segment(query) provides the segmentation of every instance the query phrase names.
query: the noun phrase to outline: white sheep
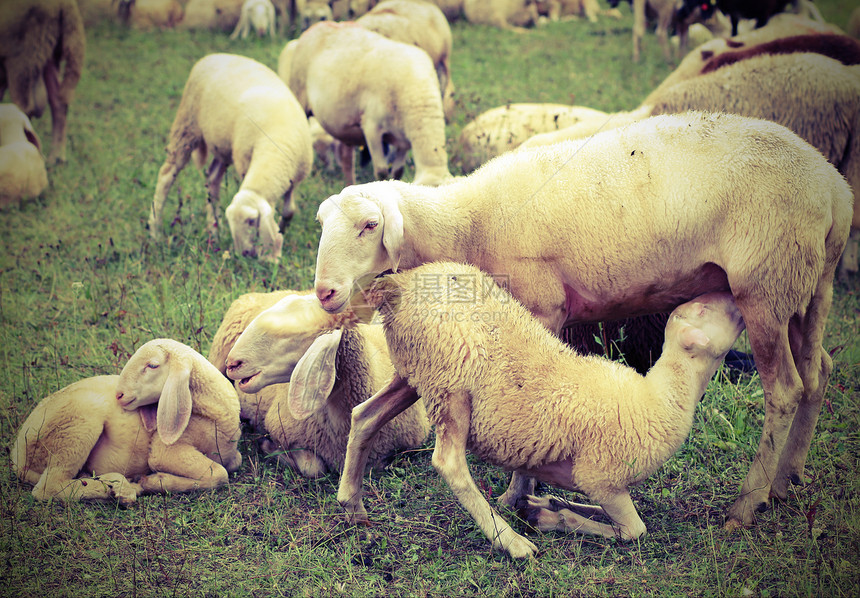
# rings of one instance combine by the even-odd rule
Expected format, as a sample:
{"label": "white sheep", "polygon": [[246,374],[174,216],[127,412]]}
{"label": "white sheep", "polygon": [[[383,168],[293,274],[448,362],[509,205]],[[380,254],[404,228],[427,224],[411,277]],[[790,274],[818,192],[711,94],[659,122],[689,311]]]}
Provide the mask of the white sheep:
{"label": "white sheep", "polygon": [[44,191],[48,184],[45,162],[41,152],[41,143],[27,116],[14,104],[0,104],[0,208],[15,203],[20,204],[21,200],[38,196]]}
{"label": "white sheep", "polygon": [[413,45],[425,50],[434,63],[443,99],[443,107],[447,118],[452,118],[454,107],[454,84],[451,76],[450,63],[453,41],[451,30],[445,15],[437,5],[425,0],[383,0],[371,10],[356,20],[356,24],[394,40]]}
{"label": "white sheep", "polygon": [[300,22],[300,28],[303,32],[318,22],[335,20],[330,4],[327,0],[301,0],[296,3],[297,9],[297,17]]}
{"label": "white sheep", "polygon": [[[847,66],[823,55],[801,51],[808,46],[824,51],[828,42],[835,48],[834,55],[854,46],[853,60],[860,58],[860,46],[849,37],[826,34],[815,34],[782,38],[730,52],[721,52],[703,64],[702,70],[708,71],[714,63],[719,65],[737,53],[744,55],[758,50],[787,51],[794,45],[800,51],[796,53],[754,55],[690,79],[686,79],[650,94],[643,105],[631,112],[617,114],[566,128],[554,133],[537,135],[520,144],[522,149],[555,143],[565,139],[582,139],[601,129],[613,128],[655,115],[681,113],[690,110],[718,111],[771,120],[789,128],[818,149],[843,175],[854,190],[855,198],[851,238],[838,270],[840,278],[858,271],[857,248],[860,232],[860,66]],[[772,102],[773,97],[781,98],[779,102]]]}
{"label": "white sheep", "polygon": [[[381,327],[356,324],[351,314],[332,315],[324,311],[312,293],[279,293],[251,294],[240,297],[231,305],[213,342],[210,360],[235,380],[243,413],[259,431],[266,431],[269,437],[260,444],[264,452],[277,454],[283,464],[309,478],[317,477],[330,470],[339,471],[343,466],[352,408],[384,386],[392,377],[393,371]],[[394,419],[371,445],[371,467],[381,465],[393,452],[421,446],[429,432],[429,423],[423,404],[419,401]],[[306,410],[298,414],[293,406],[299,400]]]}
{"label": "white sheep", "polygon": [[49,163],[66,162],[66,124],[69,105],[82,72],[85,54],[86,40],[82,20],[75,0],[30,0],[6,3],[0,14],[0,99],[2,99],[8,85],[12,102],[31,118],[40,117],[47,101],[51,109],[52,129],[52,144],[48,159]]}
{"label": "white sheep", "polygon": [[239,20],[230,38],[235,39],[239,37],[244,40],[253,29],[259,37],[264,37],[267,33],[271,37],[276,36],[276,20],[275,7],[270,0],[246,0],[243,4]]}
{"label": "white sheep", "polygon": [[[529,520],[544,532],[557,529],[631,540],[646,532],[627,488],[644,480],[666,462],[689,436],[695,409],[709,382],[743,328],[743,321],[730,293],[710,293],[675,308],[668,321],[662,355],[645,376],[622,364],[600,357],[578,355],[559,340],[490,277],[473,266],[447,262],[436,262],[374,280],[364,298],[382,313],[385,335],[397,375],[423,398],[437,433],[432,463],[496,549],[522,559],[538,551],[534,544],[514,531],[488,503],[471,478],[466,459],[466,446],[482,460],[559,487],[583,492],[600,506],[573,505],[549,498],[528,497]],[[352,480],[342,476],[338,499],[353,520],[364,521],[368,518]],[[348,462],[363,463],[362,437],[353,435],[347,448]],[[596,513],[609,517],[610,525],[588,518]]]}
{"label": "white sheep", "polygon": [[218,487],[228,481],[227,473],[238,469],[242,458],[236,447],[239,437],[239,406],[233,386],[198,353],[182,343],[167,339],[155,339],[141,346],[127,362],[120,375],[98,376],[76,382],[43,399],[22,424],[11,452],[14,469],[19,478],[34,485],[33,495],[40,500],[118,499],[125,506],[133,504],[141,493],[180,492]]}
{"label": "white sheep", "polygon": [[536,134],[564,129],[586,120],[600,119],[604,120],[608,115],[604,112],[585,107],[546,103],[514,103],[490,109],[480,114],[463,128],[458,140],[463,171],[470,172],[491,158],[513,149]]}
{"label": "white sheep", "polygon": [[189,29],[194,30],[198,29],[227,32],[233,31],[239,21],[244,0],[191,0],[185,5],[184,16],[181,22],[177,24],[177,29]]}
{"label": "white sheep", "polygon": [[128,7],[128,23],[132,28],[140,30],[163,29],[172,29],[184,18],[184,10],[182,4],[177,0],[133,0]]}
{"label": "white sheep", "polygon": [[463,13],[467,21],[472,24],[489,25],[499,28],[519,32],[527,31],[526,27],[536,26],[540,20],[534,0],[463,0]]}
{"label": "white sheep", "polygon": [[[831,299],[834,272],[849,231],[853,198],[845,179],[815,149],[787,129],[775,123],[726,114],[691,113],[651,118],[583,140],[503,154],[468,176],[436,189],[387,180],[349,188],[321,203],[317,216],[322,225],[314,288],[324,308],[333,312],[345,306],[358,277],[442,259],[471,263],[485,271],[507,277],[509,289],[552,333],[577,320],[596,321],[669,311],[685,300],[712,291],[732,291],[742,313],[764,391],[765,415],[761,442],[738,499],[729,510],[728,526],[749,525],[771,495],[786,499],[789,481],[800,480],[832,362],[821,343]],[[353,412],[352,433],[368,435],[413,396],[402,386],[394,385]],[[521,475],[502,498],[511,505],[525,489]]]}
{"label": "white sheep", "polygon": [[[228,166],[233,163],[241,183],[226,212],[235,251],[238,255],[258,256],[262,259],[276,261],[280,258],[283,239],[282,232],[295,211],[294,189],[309,173],[313,159],[309,128],[306,116],[294,96],[274,71],[250,58],[227,54],[211,54],[199,60],[191,70],[170,133],[166,159],[159,172],[149,220],[150,235],[155,239],[161,238],[163,204],[175,179],[192,155],[197,166],[202,169],[210,153],[213,159],[207,171],[208,205],[207,213],[210,230],[216,232],[218,224],[220,182]],[[275,221],[274,207],[280,207],[280,226]]]}
{"label": "white sheep", "polygon": [[[286,45],[279,58],[278,73],[287,79],[290,87],[308,116],[314,115],[326,131],[347,146],[367,145],[377,178],[400,177],[403,173],[407,151],[411,148],[415,167],[414,183],[437,185],[451,178],[445,147],[445,121],[435,68],[426,52],[415,47],[391,40],[351,23],[322,22],[315,25]],[[349,184],[355,181],[351,152],[342,152],[345,178]]]}

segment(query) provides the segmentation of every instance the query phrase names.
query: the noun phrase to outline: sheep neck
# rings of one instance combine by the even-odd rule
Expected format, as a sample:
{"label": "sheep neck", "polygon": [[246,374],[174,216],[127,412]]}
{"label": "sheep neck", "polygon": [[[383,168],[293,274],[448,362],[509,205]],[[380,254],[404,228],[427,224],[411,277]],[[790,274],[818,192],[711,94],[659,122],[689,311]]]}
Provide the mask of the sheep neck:
{"label": "sheep neck", "polygon": [[645,381],[651,390],[647,395],[647,404],[643,406],[651,421],[673,422],[670,428],[663,431],[666,442],[673,452],[683,443],[690,431],[696,406],[703,395],[711,378],[718,368],[720,360],[709,362],[701,358],[693,359],[684,353],[665,346],[662,356],[646,374]]}
{"label": "sheep neck", "polygon": [[470,262],[469,257],[465,249],[468,245],[465,241],[469,238],[469,218],[465,217],[463,208],[447,200],[442,190],[455,185],[451,184],[439,188],[421,187],[402,193],[399,206],[403,217],[404,239],[400,264],[400,268],[412,268],[431,261],[448,260],[463,263]]}

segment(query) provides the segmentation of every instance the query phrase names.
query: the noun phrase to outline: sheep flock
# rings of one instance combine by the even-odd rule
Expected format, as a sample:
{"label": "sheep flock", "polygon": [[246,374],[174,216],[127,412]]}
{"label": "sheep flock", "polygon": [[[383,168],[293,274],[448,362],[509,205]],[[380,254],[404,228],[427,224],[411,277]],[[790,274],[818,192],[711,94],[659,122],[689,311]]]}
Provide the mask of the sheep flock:
{"label": "sheep flock", "polygon": [[[0,216],[5,226],[0,268],[0,315],[8,380],[0,386],[0,439],[10,458],[0,508],[63,520],[70,513],[100,513],[98,525],[171,505],[173,517],[205,503],[215,519],[255,498],[247,528],[270,516],[267,528],[288,539],[297,521],[278,512],[302,503],[306,522],[326,526],[320,544],[360,543],[365,549],[405,557],[404,534],[378,531],[405,525],[430,555],[450,550],[538,564],[550,554],[599,545],[619,552],[654,543],[664,554],[685,552],[685,543],[661,517],[689,522],[725,542],[797,532],[822,543],[860,537],[860,528],[827,511],[821,500],[854,502],[856,434],[837,444],[820,420],[856,428],[860,367],[860,14],[821,1],[565,0],[10,0],[0,8]],[[475,53],[473,40],[525,40],[560,31],[569,46],[562,62],[534,43],[518,58],[525,70],[504,73],[495,41]],[[600,90],[601,43],[634,92]],[[711,467],[716,458],[733,466],[710,471],[706,486],[688,495],[687,458]],[[92,51],[143,39],[140,64]],[[120,91],[132,83],[146,89],[138,102]],[[348,592],[348,580],[317,591]],[[277,545],[299,554],[296,536]],[[508,77],[529,78],[518,92]]]}

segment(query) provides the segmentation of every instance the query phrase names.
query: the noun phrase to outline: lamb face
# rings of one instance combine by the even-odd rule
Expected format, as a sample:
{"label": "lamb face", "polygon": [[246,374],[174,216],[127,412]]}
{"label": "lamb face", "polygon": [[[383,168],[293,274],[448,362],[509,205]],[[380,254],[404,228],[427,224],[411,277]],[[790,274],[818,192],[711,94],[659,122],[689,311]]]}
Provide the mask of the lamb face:
{"label": "lamb face", "polygon": [[[160,347],[147,343],[132,356],[121,371],[116,392],[117,400],[122,408],[129,411],[158,402],[169,373],[167,365],[172,356],[168,351]],[[148,346],[148,350],[142,352],[143,347]]]}
{"label": "lamb face", "polygon": [[719,292],[703,295],[676,308],[671,314],[666,330],[666,345],[675,344],[679,346],[692,358],[714,363],[720,362],[744,329],[744,321],[731,293]]}

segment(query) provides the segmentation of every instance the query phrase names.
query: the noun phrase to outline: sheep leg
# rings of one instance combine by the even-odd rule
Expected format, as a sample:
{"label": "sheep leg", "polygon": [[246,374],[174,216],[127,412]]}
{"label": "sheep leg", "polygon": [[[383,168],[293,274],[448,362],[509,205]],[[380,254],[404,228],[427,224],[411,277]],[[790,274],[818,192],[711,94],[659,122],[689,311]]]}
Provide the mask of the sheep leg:
{"label": "sheep leg", "polygon": [[140,483],[144,491],[150,493],[177,492],[187,492],[200,489],[215,489],[227,483],[229,476],[225,467],[207,457],[193,446],[179,443],[167,446],[156,440],[152,446],[149,462],[150,469],[155,472],[142,478]]}
{"label": "sheep leg", "polygon": [[789,430],[802,394],[803,383],[796,368],[789,341],[788,323],[776,322],[766,306],[751,305],[752,301],[737,301],[745,321],[756,364],[764,391],[765,413],[762,435],[756,455],[741,489],[739,499],[729,508],[726,529],[752,525],[755,511],[766,508],[771,485],[775,478],[778,460],[786,443]]}
{"label": "sheep leg", "polygon": [[[628,540],[636,539],[646,532],[646,526],[639,516],[628,492],[625,490],[612,495],[599,506],[570,503],[554,497],[529,497],[529,505],[528,522],[542,531],[558,531],[579,533]],[[607,524],[590,519],[597,514],[608,517],[613,523]]]}
{"label": "sheep leg", "polygon": [[68,106],[63,100],[60,90],[57,66],[53,60],[48,60],[43,69],[43,77],[51,111],[52,129],[52,146],[48,159],[50,163],[66,162],[66,125]]}
{"label": "sheep leg", "polygon": [[228,165],[224,160],[214,157],[207,172],[207,224],[210,232],[216,235],[218,228],[218,223],[220,219],[220,185]]}
{"label": "sheep leg", "polygon": [[634,18],[632,40],[633,40],[633,61],[638,62],[640,58],[640,53],[641,41],[645,34],[646,26],[646,17],[645,13],[646,7],[646,0],[633,0],[633,16]]}
{"label": "sheep leg", "polygon": [[498,502],[512,509],[516,508],[516,505],[521,498],[534,493],[536,484],[535,479],[518,472],[513,471],[509,485],[505,492],[498,498]]}
{"label": "sheep leg", "polygon": [[778,462],[776,473],[771,489],[771,495],[783,500],[787,498],[789,481],[795,484],[802,483],[806,459],[820,411],[826,386],[832,369],[832,360],[822,346],[824,327],[832,301],[832,283],[827,279],[819,288],[804,316],[789,323],[789,330],[792,340],[793,353],[801,357],[796,362],[805,387],[789,431],[786,443]]}
{"label": "sheep leg", "polygon": [[354,148],[340,141],[336,141],[335,145],[336,157],[344,176],[346,186],[355,185],[354,151]]}
{"label": "sheep leg", "polygon": [[187,164],[191,155],[192,145],[171,142],[166,160],[160,167],[149,218],[149,229],[151,238],[159,241],[162,237],[161,229],[163,206],[169,192],[178,174]]}
{"label": "sheep leg", "polygon": [[337,499],[344,509],[349,522],[367,522],[367,515],[362,499],[361,482],[369,454],[376,434],[384,425],[418,400],[418,394],[399,376],[395,375],[387,385],[367,400],[353,408],[344,465],[339,485]]}
{"label": "sheep leg", "polygon": [[33,496],[40,500],[47,500],[53,498],[66,502],[77,500],[117,500],[121,506],[129,506],[136,502],[137,496],[142,493],[143,489],[139,484],[132,483],[121,473],[110,473],[92,478],[76,478],[70,477],[66,468],[60,467],[47,467],[32,492]]}
{"label": "sheep leg", "polygon": [[468,392],[461,391],[450,394],[441,401],[446,408],[436,428],[436,444],[432,459],[433,466],[445,480],[463,507],[470,513],[496,550],[508,552],[513,558],[523,558],[533,556],[537,551],[537,547],[531,542],[514,531],[510,526],[489,504],[477,487],[469,471],[466,456],[466,445],[468,440],[471,415],[471,398]]}
{"label": "sheep leg", "polygon": [[656,33],[664,55],[664,57],[667,63],[671,63],[673,59],[672,49],[669,40],[669,35],[668,35],[674,10],[670,10],[667,14],[661,14],[658,18],[658,23]]}
{"label": "sheep leg", "polygon": [[291,185],[289,189],[284,193],[281,214],[281,218],[279,224],[279,232],[283,233],[290,222],[295,212],[295,201],[293,195],[293,185]]}

